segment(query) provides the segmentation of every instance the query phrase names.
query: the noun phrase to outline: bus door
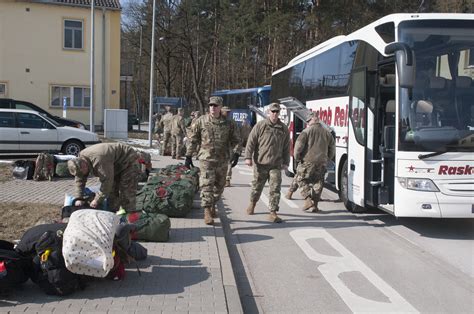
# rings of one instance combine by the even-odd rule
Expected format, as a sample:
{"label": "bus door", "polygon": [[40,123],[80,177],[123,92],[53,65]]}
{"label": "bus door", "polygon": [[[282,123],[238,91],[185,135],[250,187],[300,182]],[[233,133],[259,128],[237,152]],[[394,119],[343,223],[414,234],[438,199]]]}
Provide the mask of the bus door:
{"label": "bus door", "polygon": [[395,63],[392,61],[379,64],[377,74],[377,96],[375,112],[376,113],[375,126],[376,134],[374,144],[374,155],[371,161],[372,166],[369,172],[371,188],[373,195],[373,206],[383,207],[384,209],[392,211],[393,207],[388,205],[393,204],[394,192],[394,179],[395,143],[396,110],[395,83]]}
{"label": "bus door", "polygon": [[348,142],[347,177],[347,192],[348,200],[352,203],[364,207],[365,205],[365,186],[364,188],[365,174],[366,144],[367,143],[366,120],[367,102],[369,101],[367,95],[367,70],[365,67],[353,71],[351,80],[349,106],[349,119]]}

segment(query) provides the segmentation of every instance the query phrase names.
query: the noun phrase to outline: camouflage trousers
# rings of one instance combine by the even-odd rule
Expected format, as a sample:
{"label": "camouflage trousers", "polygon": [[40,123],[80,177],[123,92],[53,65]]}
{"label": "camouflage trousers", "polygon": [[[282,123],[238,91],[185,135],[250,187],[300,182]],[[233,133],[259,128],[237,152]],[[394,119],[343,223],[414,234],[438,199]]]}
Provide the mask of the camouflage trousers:
{"label": "camouflage trousers", "polygon": [[[233,161],[229,160],[227,170],[226,181],[230,181],[232,177],[232,165],[231,167],[232,162]],[[229,154],[229,156],[233,156],[233,151],[234,150],[230,149]]]}
{"label": "camouflage trousers", "polygon": [[[297,165],[297,172],[295,177],[290,187],[290,191],[295,192],[299,185],[301,189],[301,194],[304,198],[311,197],[311,198],[316,206],[320,199],[324,184],[324,178],[326,171],[326,163],[317,164],[302,162]],[[296,189],[292,190],[295,185]]]}
{"label": "camouflage trousers", "polygon": [[172,135],[172,147],[171,152],[172,156],[179,157],[180,157],[183,150],[183,136],[181,135]]}
{"label": "camouflage trousers", "polygon": [[269,181],[269,207],[270,211],[278,211],[281,192],[281,184],[282,180],[281,169],[280,167],[259,165],[255,164],[253,171],[254,177],[252,183],[252,188],[250,196],[250,201],[255,203],[259,200],[264,187],[266,182]]}
{"label": "camouflage trousers", "polygon": [[108,197],[107,200],[108,209],[112,211],[118,211],[121,205],[127,212],[131,212],[136,210],[136,197],[138,181],[141,166],[137,159],[137,161],[130,164],[130,166],[120,173],[115,174],[114,180],[114,184],[112,192]]}
{"label": "camouflage trousers", "polygon": [[163,135],[163,141],[161,149],[161,155],[163,155],[164,156],[166,152],[169,145],[173,143],[172,142],[171,133],[169,132],[164,132]]}
{"label": "camouflage trousers", "polygon": [[201,206],[204,208],[209,207],[213,207],[217,202],[220,198],[222,194],[224,189],[226,176],[227,166],[227,160],[216,160],[212,161],[204,160],[200,160],[200,177],[199,181],[201,192]]}

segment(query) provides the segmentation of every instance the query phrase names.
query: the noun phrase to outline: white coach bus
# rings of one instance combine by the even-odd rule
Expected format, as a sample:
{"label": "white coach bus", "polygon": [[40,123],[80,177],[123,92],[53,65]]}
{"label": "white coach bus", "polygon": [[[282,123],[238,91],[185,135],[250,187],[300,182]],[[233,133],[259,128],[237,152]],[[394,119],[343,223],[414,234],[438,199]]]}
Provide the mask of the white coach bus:
{"label": "white coach bus", "polygon": [[273,73],[271,99],[286,104],[289,118],[288,122],[293,142],[305,126],[296,113],[299,104],[317,113],[320,119],[336,131],[335,185],[347,209],[374,207],[379,208],[399,217],[474,217],[474,14],[393,14],[380,19],[346,36],[335,37],[299,55],[282,68]]}

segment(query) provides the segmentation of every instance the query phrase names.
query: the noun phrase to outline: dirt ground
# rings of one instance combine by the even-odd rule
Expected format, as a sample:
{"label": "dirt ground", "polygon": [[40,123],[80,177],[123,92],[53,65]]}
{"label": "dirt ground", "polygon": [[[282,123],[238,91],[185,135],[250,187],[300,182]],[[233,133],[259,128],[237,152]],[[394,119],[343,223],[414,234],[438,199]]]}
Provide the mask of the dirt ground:
{"label": "dirt ground", "polygon": [[[2,202],[0,205],[0,239],[11,241],[20,239],[24,232],[31,227],[39,223],[48,223],[60,219],[60,209],[57,205],[32,203],[10,202]],[[12,171],[13,167],[9,164],[4,163],[0,163],[0,184],[10,180],[14,180],[12,176]],[[146,139],[149,134],[142,132],[129,133],[129,138],[141,138]],[[101,138],[102,142],[113,142],[113,140],[108,140]]]}

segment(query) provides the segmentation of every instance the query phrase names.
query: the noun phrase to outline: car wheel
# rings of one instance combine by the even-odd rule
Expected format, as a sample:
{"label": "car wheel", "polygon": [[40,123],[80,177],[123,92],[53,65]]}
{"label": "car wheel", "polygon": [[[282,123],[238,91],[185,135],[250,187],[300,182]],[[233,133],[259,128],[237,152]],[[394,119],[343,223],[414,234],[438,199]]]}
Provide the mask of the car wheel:
{"label": "car wheel", "polygon": [[63,145],[62,152],[63,153],[67,155],[73,155],[78,156],[81,150],[84,149],[84,146],[80,141],[76,140],[69,140]]}

